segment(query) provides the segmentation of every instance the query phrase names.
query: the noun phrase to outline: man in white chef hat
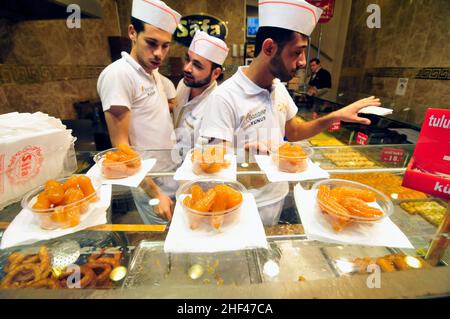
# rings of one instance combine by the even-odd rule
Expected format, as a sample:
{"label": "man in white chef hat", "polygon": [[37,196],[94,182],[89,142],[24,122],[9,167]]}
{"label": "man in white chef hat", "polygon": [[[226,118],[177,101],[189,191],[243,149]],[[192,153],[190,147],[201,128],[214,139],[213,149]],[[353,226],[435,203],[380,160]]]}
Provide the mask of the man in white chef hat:
{"label": "man in white chef hat", "polygon": [[177,146],[185,152],[192,148],[199,135],[199,130],[205,107],[207,103],[207,99],[211,92],[217,88],[217,80],[222,72],[222,66],[228,54],[229,50],[225,42],[218,38],[209,35],[205,32],[197,30],[187,53],[183,70],[184,72],[184,77],[179,83],[177,89],[177,106],[174,111],[174,121],[177,140]]}
{"label": "man in white chef hat", "polygon": [[[211,102],[205,110],[199,134],[211,143],[225,142],[239,149],[243,147],[255,146],[262,150],[269,140],[273,145],[282,142],[284,137],[291,141],[299,141],[313,136],[326,129],[333,123],[339,120],[364,124],[370,124],[369,119],[358,117],[358,111],[369,105],[380,106],[380,101],[373,97],[363,99],[341,109],[313,121],[303,123],[296,117],[297,107],[282,83],[290,80],[300,68],[304,68],[306,64],[305,53],[309,38],[320,17],[322,10],[302,0],[259,0],[259,18],[260,26],[257,32],[255,47],[255,57],[250,66],[240,67],[235,74],[216,89],[210,96]],[[273,183],[266,186],[272,186],[270,197],[274,198],[286,191],[285,187]],[[265,218],[259,210],[264,224],[276,223],[276,216],[272,215]],[[263,194],[255,194],[256,200],[268,194],[266,190]]]}
{"label": "man in white chef hat", "polygon": [[[131,23],[128,28],[128,34],[133,46],[130,53],[122,52],[122,58],[107,66],[102,72],[98,80],[97,88],[102,104],[111,140],[113,146],[123,143],[145,149],[173,149],[175,138],[173,125],[169,110],[168,101],[160,75],[157,71],[167,54],[169,49],[173,34],[179,24],[181,15],[161,1],[155,0],[133,0]],[[173,201],[159,189],[152,179],[148,178],[141,185],[149,195],[156,198],[159,204],[155,210],[158,214],[166,219],[171,219]],[[148,197],[141,201],[148,206]]]}
{"label": "man in white chef hat", "polygon": [[[360,100],[348,106],[313,121],[302,123],[296,118],[297,108],[284,86],[280,81],[285,82],[294,77],[297,71],[306,65],[305,52],[308,43],[308,39],[320,17],[322,10],[302,0],[259,0],[259,18],[260,26],[256,35],[255,52],[255,58],[249,67],[239,67],[236,74],[220,86],[212,95],[214,103],[209,104],[205,111],[200,131],[201,135],[205,137],[226,141],[238,147],[245,144],[259,142],[263,139],[272,139],[274,134],[281,141],[285,135],[289,141],[297,141],[311,137],[326,129],[333,123],[339,120],[364,124],[370,124],[369,119],[358,117],[358,111],[369,105],[380,105],[380,100],[373,97]],[[236,136],[241,137],[237,141]]]}

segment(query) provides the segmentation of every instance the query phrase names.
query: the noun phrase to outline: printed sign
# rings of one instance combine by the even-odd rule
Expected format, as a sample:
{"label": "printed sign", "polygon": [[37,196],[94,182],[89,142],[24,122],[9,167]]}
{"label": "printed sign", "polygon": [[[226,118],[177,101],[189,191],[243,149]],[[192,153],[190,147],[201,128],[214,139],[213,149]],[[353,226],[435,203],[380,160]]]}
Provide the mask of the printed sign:
{"label": "printed sign", "polygon": [[364,134],[365,133],[358,132],[356,138],[356,144],[363,145],[367,145],[368,143],[368,139],[369,139],[368,135]]}
{"label": "printed sign", "polygon": [[332,132],[339,131],[341,127],[341,121],[336,121],[338,122],[334,122],[328,129],[329,132]]}
{"label": "printed sign", "polygon": [[442,109],[434,109],[430,108],[427,111],[412,159],[405,173],[403,181],[403,186],[415,189],[439,197],[450,200],[450,110]]}
{"label": "printed sign", "polygon": [[7,175],[11,184],[17,184],[24,183],[39,174],[43,159],[40,148],[36,146],[27,146],[22,150],[16,153],[10,160],[7,171]]}
{"label": "printed sign", "polygon": [[408,81],[410,79],[406,78],[399,78],[398,81],[397,85],[396,92],[395,94],[400,96],[404,96],[406,93]]}
{"label": "printed sign", "polygon": [[396,164],[402,162],[404,153],[404,149],[392,148],[386,147],[382,149],[381,156],[381,161],[387,163],[392,163]]}
{"label": "printed sign", "polygon": [[330,21],[333,16],[334,12],[334,0],[305,0],[309,3],[317,7],[322,8],[323,12],[318,22],[319,23],[326,23]]}
{"label": "printed sign", "polygon": [[195,14],[182,17],[178,26],[174,34],[174,40],[178,42],[187,47],[189,47],[194,36],[196,31],[200,30],[205,32],[212,36],[225,40],[227,35],[228,31],[226,24],[222,21],[212,16],[203,14]]}

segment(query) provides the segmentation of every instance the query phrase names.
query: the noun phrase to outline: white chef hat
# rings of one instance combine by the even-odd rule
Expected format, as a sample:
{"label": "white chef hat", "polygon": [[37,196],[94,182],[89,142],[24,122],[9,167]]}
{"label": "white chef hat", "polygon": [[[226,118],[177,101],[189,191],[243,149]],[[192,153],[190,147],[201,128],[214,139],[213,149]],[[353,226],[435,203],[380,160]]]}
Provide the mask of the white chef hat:
{"label": "white chef hat", "polygon": [[133,0],[132,9],[132,17],[133,17],[170,33],[170,34],[174,33],[180,21],[181,17],[179,13],[172,9],[168,6],[162,1],[156,0]]}
{"label": "white chef hat", "polygon": [[320,18],[323,10],[310,4],[303,0],[259,0],[259,26],[261,27],[266,26],[283,28],[299,32],[307,36],[310,36]]}
{"label": "white chef hat", "polygon": [[216,37],[208,35],[207,33],[203,31],[197,30],[193,39],[190,46],[189,50],[217,64],[222,65],[228,55],[229,49],[224,41]]}

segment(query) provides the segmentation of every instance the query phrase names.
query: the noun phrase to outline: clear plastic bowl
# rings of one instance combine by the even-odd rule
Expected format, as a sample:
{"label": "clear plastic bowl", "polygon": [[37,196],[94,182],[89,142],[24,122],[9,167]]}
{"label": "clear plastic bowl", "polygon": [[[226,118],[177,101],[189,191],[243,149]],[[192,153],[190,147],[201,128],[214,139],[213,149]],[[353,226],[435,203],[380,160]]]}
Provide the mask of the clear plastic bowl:
{"label": "clear plastic bowl", "polygon": [[[195,159],[192,158],[194,151],[198,151],[203,152],[206,148],[202,151],[200,148],[195,148],[191,150],[188,156],[191,158],[193,168],[193,172],[198,175],[205,174],[213,174],[217,173],[223,169],[227,168],[229,164],[224,158],[222,163],[222,160],[220,156],[214,157],[213,155],[210,162],[205,162],[197,158]],[[217,146],[208,146],[208,148],[220,148]],[[224,156],[226,153],[224,150]]]}
{"label": "clear plastic bowl", "polygon": [[122,162],[104,163],[104,158],[107,152],[113,151],[114,152],[118,150],[117,148],[113,148],[103,151],[99,153],[94,156],[94,161],[99,165],[101,169],[101,173],[104,178],[111,179],[116,179],[125,178],[131,176],[135,174],[140,170],[141,164],[141,157],[138,152],[135,148],[131,147],[139,156]]}
{"label": "clear plastic bowl", "polygon": [[[88,196],[76,202],[67,205],[63,205],[47,209],[32,209],[37,200],[37,196],[45,189],[45,184],[38,187],[26,194],[23,198],[21,204],[22,208],[27,209],[31,211],[42,229],[50,230],[73,227],[79,224],[80,222],[81,215],[87,212],[91,203],[98,201],[100,194],[101,183],[99,180],[91,178],[91,181],[94,188],[95,192]],[[56,180],[60,183],[64,183],[69,177]]]}
{"label": "clear plastic bowl", "polygon": [[279,147],[286,143],[278,145],[269,151],[272,159],[277,166],[279,170],[283,172],[294,173],[298,173],[307,170],[308,166],[308,158],[312,157],[314,153],[313,149],[307,146],[305,146],[300,142],[287,142],[288,144],[301,146],[305,153],[305,156],[289,156],[279,155],[278,151]]}
{"label": "clear plastic bowl", "polygon": [[203,230],[208,231],[213,230],[217,232],[222,232],[227,228],[235,224],[239,221],[241,210],[242,202],[236,206],[223,211],[211,212],[203,212],[195,210],[184,205],[183,200],[186,196],[191,196],[191,189],[193,185],[199,185],[203,190],[205,192],[214,187],[221,184],[224,184],[242,193],[247,192],[246,188],[240,183],[236,181],[228,181],[218,180],[205,179],[201,180],[191,181],[180,186],[176,194],[176,200],[182,208],[184,213],[185,219],[192,230]]}
{"label": "clear plastic bowl", "polygon": [[383,213],[384,214],[375,218],[366,218],[359,216],[351,215],[337,210],[329,205],[329,203],[322,201],[317,197],[317,202],[320,208],[325,211],[329,214],[334,216],[338,218],[350,218],[350,220],[354,222],[365,223],[373,223],[378,222],[385,218],[389,216],[393,213],[394,207],[391,200],[387,196],[381,192],[369,186],[356,182],[346,180],[338,179],[330,179],[326,180],[320,181],[314,184],[311,189],[314,190],[318,190],[321,185],[325,185],[332,189],[336,187],[348,187],[355,188],[361,190],[367,190],[373,192],[376,197],[375,201]]}

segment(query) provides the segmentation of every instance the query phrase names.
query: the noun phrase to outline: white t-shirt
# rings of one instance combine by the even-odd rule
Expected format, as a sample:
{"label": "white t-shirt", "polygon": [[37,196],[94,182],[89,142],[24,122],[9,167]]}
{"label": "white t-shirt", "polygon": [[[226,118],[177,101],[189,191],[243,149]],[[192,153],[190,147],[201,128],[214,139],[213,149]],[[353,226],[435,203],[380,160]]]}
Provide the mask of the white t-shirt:
{"label": "white t-shirt", "polygon": [[131,121],[129,131],[129,138],[131,145],[149,149],[172,149],[174,145],[175,137],[172,120],[171,118],[166,94],[164,90],[160,74],[154,71],[149,75],[127,52],[122,52],[122,58],[116,61],[105,68],[100,75],[97,85],[97,90],[102,102],[103,110],[107,111],[114,105],[127,107],[131,112]]}
{"label": "white t-shirt", "polygon": [[195,143],[199,136],[199,131],[205,108],[208,102],[207,101],[210,95],[217,87],[217,82],[213,81],[204,92],[190,100],[189,99],[191,88],[185,85],[182,79],[177,86],[177,106],[174,110],[174,122],[177,141],[177,147],[188,149],[193,148]]}
{"label": "white t-shirt", "polygon": [[176,98],[177,92],[175,87],[173,83],[170,79],[159,73],[161,78],[164,90],[168,99],[172,99]]}
{"label": "white t-shirt", "polygon": [[[243,73],[244,67],[240,67],[234,75],[218,87],[209,97],[210,102],[205,110],[199,134],[204,137],[221,139],[231,142],[237,151],[238,163],[241,159],[239,155],[245,143],[255,142],[259,140],[278,142],[282,142],[285,132],[285,123],[294,117],[297,112],[297,107],[284,86],[279,80],[275,79],[270,92],[254,83]],[[255,197],[260,215],[264,225],[270,225],[277,224],[281,213],[284,199],[290,187],[286,181],[279,183],[269,183],[261,187],[247,189]],[[267,204],[267,198],[276,199],[271,204]]]}
{"label": "white t-shirt", "polygon": [[246,143],[267,140],[282,142],[285,132],[285,123],[294,117],[297,112],[297,107],[284,86],[275,78],[271,91],[260,87],[253,82],[243,73],[244,67],[240,67],[236,73],[229,79],[219,86],[210,96],[209,101],[211,101],[205,109],[200,131],[200,135],[204,137],[222,139],[230,142],[236,147],[240,148]]}

